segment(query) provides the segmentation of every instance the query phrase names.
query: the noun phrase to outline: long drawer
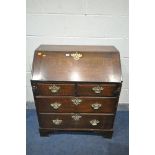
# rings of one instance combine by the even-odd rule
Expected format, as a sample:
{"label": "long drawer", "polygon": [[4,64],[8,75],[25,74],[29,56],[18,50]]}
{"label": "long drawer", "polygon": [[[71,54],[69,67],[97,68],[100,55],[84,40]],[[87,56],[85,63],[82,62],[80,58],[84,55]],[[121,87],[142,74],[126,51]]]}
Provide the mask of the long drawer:
{"label": "long drawer", "polygon": [[40,127],[43,128],[81,128],[98,129],[110,129],[113,127],[114,115],[110,114],[112,115],[95,114],[79,113],[60,113],[58,114],[41,114],[39,115],[40,119]]}
{"label": "long drawer", "polygon": [[62,113],[69,112],[77,112],[94,113],[101,113],[99,112],[108,113],[113,113],[115,112],[118,100],[118,98],[114,97],[113,98],[107,97],[103,98],[95,97],[64,97],[60,96],[58,97],[37,97],[36,100],[36,104],[38,108],[39,113],[53,113],[51,112],[57,113],[64,112]]}

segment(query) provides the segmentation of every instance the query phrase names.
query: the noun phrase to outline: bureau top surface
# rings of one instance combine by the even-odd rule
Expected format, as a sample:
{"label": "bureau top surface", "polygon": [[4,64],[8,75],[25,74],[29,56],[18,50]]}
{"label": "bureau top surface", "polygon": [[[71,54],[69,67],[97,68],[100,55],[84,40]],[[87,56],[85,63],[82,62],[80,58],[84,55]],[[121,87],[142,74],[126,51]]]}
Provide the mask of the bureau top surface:
{"label": "bureau top surface", "polygon": [[34,55],[32,71],[32,80],[39,81],[52,81],[85,82],[118,82],[118,83],[122,81],[121,68],[119,51],[113,46],[81,46],[57,45],[40,45],[35,51]]}

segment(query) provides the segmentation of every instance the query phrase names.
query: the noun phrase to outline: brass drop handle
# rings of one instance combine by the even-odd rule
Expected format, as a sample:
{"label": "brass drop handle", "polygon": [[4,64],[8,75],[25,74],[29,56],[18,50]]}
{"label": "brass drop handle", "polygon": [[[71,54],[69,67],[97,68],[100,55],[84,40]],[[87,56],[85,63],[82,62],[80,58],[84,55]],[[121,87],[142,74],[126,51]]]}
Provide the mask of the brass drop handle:
{"label": "brass drop handle", "polygon": [[61,105],[61,103],[55,102],[56,103],[52,103],[50,104],[53,109],[58,109]]}
{"label": "brass drop handle", "polygon": [[72,101],[74,105],[79,105],[82,101],[82,99],[76,98],[75,98],[70,101]]}
{"label": "brass drop handle", "polygon": [[95,103],[90,106],[95,110],[99,109],[102,105],[99,103]]}
{"label": "brass drop handle", "polygon": [[83,117],[79,114],[75,114],[71,117],[76,121],[77,121],[81,118]]}
{"label": "brass drop handle", "polygon": [[99,120],[94,119],[90,121],[90,123],[92,126],[96,126],[99,122]]}
{"label": "brass drop handle", "polygon": [[49,90],[53,93],[57,93],[60,89],[60,86],[56,86],[54,83],[53,85],[49,86]]}
{"label": "brass drop handle", "polygon": [[100,85],[97,86],[92,88],[93,91],[97,94],[101,93],[101,90],[102,92],[104,88],[99,86]]}
{"label": "brass drop handle", "polygon": [[51,121],[54,123],[52,124],[59,125],[62,123],[62,120],[58,119],[56,119]]}

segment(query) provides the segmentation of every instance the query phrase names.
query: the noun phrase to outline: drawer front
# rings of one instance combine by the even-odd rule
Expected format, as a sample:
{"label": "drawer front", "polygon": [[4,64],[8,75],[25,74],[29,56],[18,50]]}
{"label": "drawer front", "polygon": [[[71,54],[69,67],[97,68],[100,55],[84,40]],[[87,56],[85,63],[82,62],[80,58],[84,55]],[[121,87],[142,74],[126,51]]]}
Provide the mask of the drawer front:
{"label": "drawer front", "polygon": [[117,84],[78,84],[77,89],[77,91],[78,95],[83,96],[105,96],[109,97],[112,96],[116,96],[118,95],[120,91],[120,86],[119,88]]}
{"label": "drawer front", "polygon": [[86,112],[97,113],[101,113],[99,112],[108,113],[113,113],[115,112],[118,100],[119,99],[115,97],[111,98],[101,98],[95,97],[97,98],[89,97],[75,97],[77,98],[71,97],[45,97],[43,98],[36,98],[36,102],[38,109],[39,113],[48,113],[52,112],[56,113],[63,112],[83,112],[88,113]]}
{"label": "drawer front", "polygon": [[74,84],[51,84],[53,83],[49,84],[44,84],[41,83],[37,84],[37,95],[40,96],[55,96],[60,95],[64,96],[62,95],[66,96],[69,95],[71,96],[76,94],[74,94],[75,92],[75,88]]}
{"label": "drawer front", "polygon": [[59,113],[61,114],[40,114],[40,127],[45,128],[75,128],[80,129],[78,128],[95,129],[111,129],[113,127],[114,115],[100,115],[94,114],[96,115],[90,114],[92,115],[84,113],[82,114],[75,113],[65,114]]}

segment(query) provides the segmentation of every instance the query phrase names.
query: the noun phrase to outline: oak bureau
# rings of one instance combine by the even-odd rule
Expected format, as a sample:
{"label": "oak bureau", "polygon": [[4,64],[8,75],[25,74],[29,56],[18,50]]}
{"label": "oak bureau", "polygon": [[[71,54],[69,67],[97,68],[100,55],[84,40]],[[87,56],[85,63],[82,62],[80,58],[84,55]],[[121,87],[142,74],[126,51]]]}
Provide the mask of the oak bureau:
{"label": "oak bureau", "polygon": [[104,137],[111,138],[113,133],[113,128],[115,116],[119,99],[122,83],[122,79],[120,59],[119,51],[113,46],[85,46],[55,45],[40,45],[35,51],[34,55],[32,71],[32,77],[31,82],[34,98],[38,119],[40,136],[47,136],[55,131],[93,131],[102,134]]}

